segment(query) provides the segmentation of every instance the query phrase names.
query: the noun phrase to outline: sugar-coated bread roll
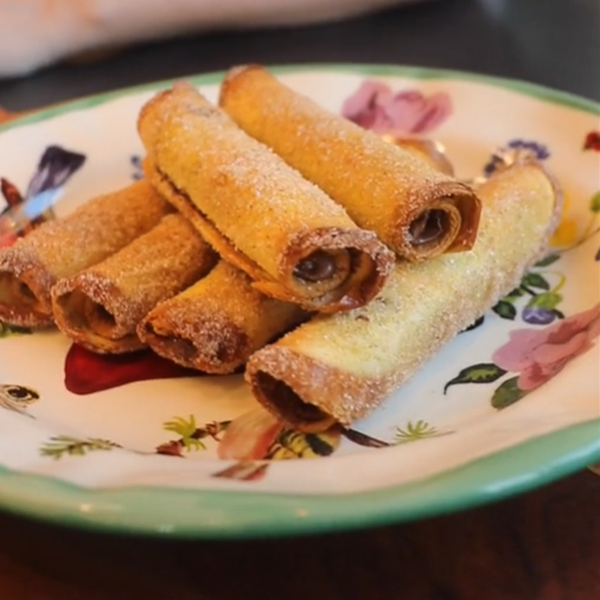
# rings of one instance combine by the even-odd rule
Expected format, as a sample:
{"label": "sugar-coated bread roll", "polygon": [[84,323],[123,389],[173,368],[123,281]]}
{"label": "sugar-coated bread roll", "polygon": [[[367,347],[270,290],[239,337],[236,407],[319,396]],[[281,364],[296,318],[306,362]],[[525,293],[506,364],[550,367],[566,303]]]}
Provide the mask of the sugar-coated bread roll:
{"label": "sugar-coated bread roll", "polygon": [[517,286],[526,269],[540,256],[557,224],[562,207],[562,194],[554,179],[537,162],[513,166],[491,177],[478,191],[483,203],[482,220],[477,240],[471,252],[443,256],[420,263],[399,262],[381,293],[367,306],[347,313],[313,318],[276,342],[256,352],[247,363],[246,377],[257,399],[289,426],[307,431],[322,431],[336,421],[347,425],[367,415],[383,402],[390,392],[407,380],[451,339]]}

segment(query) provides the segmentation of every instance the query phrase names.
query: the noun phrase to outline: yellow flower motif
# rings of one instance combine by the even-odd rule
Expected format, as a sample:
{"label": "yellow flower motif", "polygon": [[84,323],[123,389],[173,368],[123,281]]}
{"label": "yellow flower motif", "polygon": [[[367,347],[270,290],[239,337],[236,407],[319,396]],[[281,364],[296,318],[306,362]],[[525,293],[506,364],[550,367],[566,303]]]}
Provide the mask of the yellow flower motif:
{"label": "yellow flower motif", "polygon": [[568,212],[570,201],[569,195],[565,192],[564,195],[564,206],[561,220],[555,232],[550,241],[551,246],[560,248],[568,246],[574,242],[577,236],[578,230],[577,222],[573,219],[566,216]]}
{"label": "yellow flower motif", "polygon": [[560,248],[568,246],[574,242],[577,236],[578,228],[576,221],[572,219],[563,218],[559,224],[550,241],[551,246]]}

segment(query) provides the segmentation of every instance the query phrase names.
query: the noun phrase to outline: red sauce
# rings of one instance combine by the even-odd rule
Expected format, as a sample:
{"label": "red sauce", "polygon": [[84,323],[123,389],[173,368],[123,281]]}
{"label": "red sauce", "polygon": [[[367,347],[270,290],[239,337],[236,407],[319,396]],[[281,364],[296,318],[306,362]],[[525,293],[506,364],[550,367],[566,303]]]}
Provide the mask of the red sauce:
{"label": "red sauce", "polygon": [[65,376],[64,382],[67,389],[74,394],[85,395],[118,387],[132,382],[156,379],[161,379],[202,376],[201,372],[180,366],[157,355],[149,350],[120,355],[102,355],[91,352],[74,343],[69,350],[65,360],[64,372]]}

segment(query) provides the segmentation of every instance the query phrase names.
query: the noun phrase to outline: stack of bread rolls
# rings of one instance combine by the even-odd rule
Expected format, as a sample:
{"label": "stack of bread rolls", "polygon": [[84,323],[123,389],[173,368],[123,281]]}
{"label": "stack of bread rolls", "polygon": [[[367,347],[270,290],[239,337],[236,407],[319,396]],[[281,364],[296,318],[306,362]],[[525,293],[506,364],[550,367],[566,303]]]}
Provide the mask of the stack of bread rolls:
{"label": "stack of bread rolls", "polygon": [[184,81],[158,93],[141,108],[136,126],[145,149],[143,180],[89,201],[64,219],[44,224],[0,253],[0,321],[33,328],[57,327],[74,342],[98,353],[125,353],[147,348],[178,364],[216,375],[243,370],[255,398],[288,426],[305,431],[321,431],[339,423],[346,426],[369,414],[450,340],[514,288],[526,270],[544,251],[562,210],[562,195],[555,178],[536,161],[519,161],[474,187],[456,179],[413,143],[393,144],[291,90],[259,65],[231,68],[222,82],[218,105],[211,104],[198,90]]}

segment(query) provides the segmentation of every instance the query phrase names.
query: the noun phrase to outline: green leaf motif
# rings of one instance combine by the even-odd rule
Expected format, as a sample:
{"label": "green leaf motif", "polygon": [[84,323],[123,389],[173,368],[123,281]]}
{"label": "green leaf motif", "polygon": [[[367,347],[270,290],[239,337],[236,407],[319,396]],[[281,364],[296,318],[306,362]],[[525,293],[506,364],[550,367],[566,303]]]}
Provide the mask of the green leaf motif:
{"label": "green leaf motif", "polygon": [[40,454],[57,460],[66,455],[73,456],[83,456],[92,451],[106,451],[121,447],[119,445],[110,441],[99,438],[89,438],[81,439],[65,435],[53,436],[48,442],[47,442],[40,447]]}
{"label": "green leaf motif", "polygon": [[507,372],[493,363],[478,363],[461,370],[458,375],[446,383],[443,390],[445,395],[450,386],[460,384],[472,383],[481,384],[494,382]]}
{"label": "green leaf motif", "polygon": [[541,308],[549,310],[554,310],[556,306],[562,302],[563,298],[561,294],[554,292],[546,292],[533,297],[530,300],[527,304],[527,307],[532,307]]}
{"label": "green leaf motif", "polygon": [[421,420],[415,421],[417,422],[408,421],[405,428],[397,427],[394,439],[394,445],[402,444],[430,438],[437,437],[451,433],[450,431],[444,432],[437,431],[437,428],[431,425],[427,421]]}
{"label": "green leaf motif", "polygon": [[525,295],[525,292],[519,287],[517,287],[504,297],[504,300],[508,302],[513,302]]}
{"label": "green leaf motif", "polygon": [[506,300],[499,300],[492,308],[493,312],[494,312],[499,316],[504,319],[510,320],[514,320],[517,314],[516,308],[514,307],[512,303]]}
{"label": "green leaf motif", "polygon": [[468,326],[459,332],[459,333],[463,333],[474,330],[475,329],[483,325],[485,321],[485,315],[483,315],[478,318],[472,323]]}
{"label": "green leaf motif", "polygon": [[498,410],[503,409],[513,404],[525,396],[528,392],[520,389],[517,384],[518,380],[518,375],[505,381],[496,389],[491,399],[491,405]]}
{"label": "green leaf motif", "polygon": [[522,281],[522,285],[526,287],[530,287],[545,290],[550,290],[550,285],[544,277],[538,273],[529,272],[524,275]]}
{"label": "green leaf motif", "polygon": [[560,254],[554,253],[552,253],[547,255],[538,261],[535,265],[537,267],[546,267],[551,265],[560,259]]}
{"label": "green leaf motif", "polygon": [[32,333],[30,329],[16,326],[12,326],[7,324],[0,321],[0,338],[3,338],[15,335],[26,335]]}
{"label": "green leaf motif", "polygon": [[209,435],[205,429],[198,429],[194,415],[189,415],[189,419],[178,417],[173,420],[163,424],[163,429],[174,433],[181,437],[179,441],[188,452],[207,449],[205,445],[201,440]]}
{"label": "green leaf motif", "polygon": [[600,213],[600,191],[599,191],[591,198],[590,203],[590,209],[592,213],[596,214]]}

